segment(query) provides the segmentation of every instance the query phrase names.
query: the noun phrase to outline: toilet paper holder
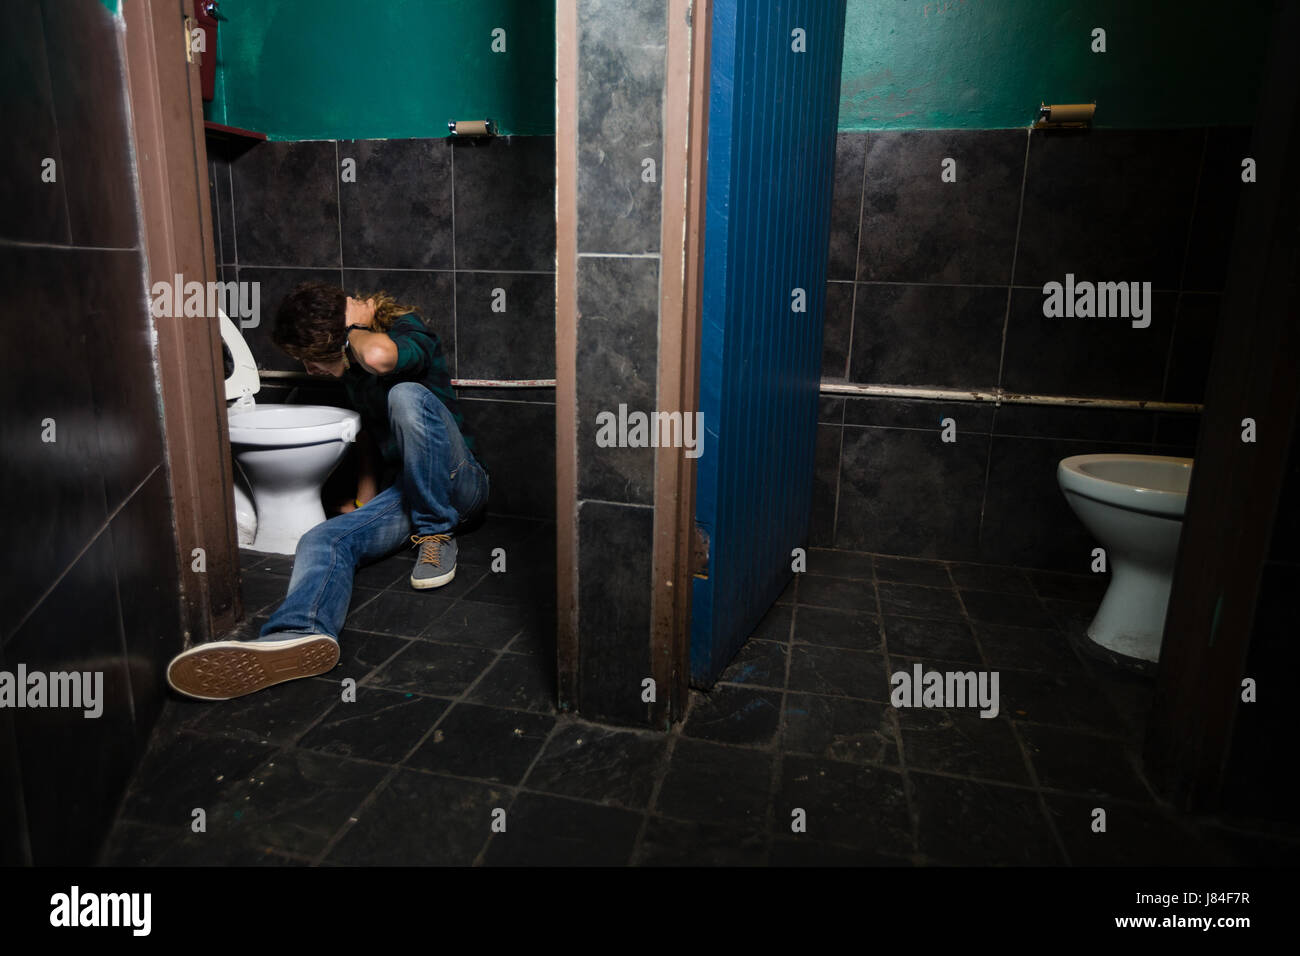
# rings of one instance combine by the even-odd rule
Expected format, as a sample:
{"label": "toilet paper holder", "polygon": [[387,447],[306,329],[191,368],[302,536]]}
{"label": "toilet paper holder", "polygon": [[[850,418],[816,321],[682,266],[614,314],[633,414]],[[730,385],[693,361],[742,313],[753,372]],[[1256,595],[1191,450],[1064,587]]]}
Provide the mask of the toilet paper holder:
{"label": "toilet paper holder", "polygon": [[1035,129],[1058,128],[1087,128],[1091,123],[1095,114],[1096,102],[1080,104],[1055,104],[1049,105],[1040,103],[1038,119],[1033,125]]}

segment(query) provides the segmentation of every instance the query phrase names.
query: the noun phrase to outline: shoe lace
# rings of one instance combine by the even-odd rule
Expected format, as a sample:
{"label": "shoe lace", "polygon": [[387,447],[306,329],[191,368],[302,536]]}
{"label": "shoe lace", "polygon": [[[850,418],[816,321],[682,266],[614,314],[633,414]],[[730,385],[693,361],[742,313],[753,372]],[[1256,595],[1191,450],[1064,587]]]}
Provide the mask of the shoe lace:
{"label": "shoe lace", "polygon": [[428,563],[441,567],[441,546],[451,540],[451,536],[447,534],[437,534],[421,536],[413,534],[410,539],[421,547],[418,563]]}

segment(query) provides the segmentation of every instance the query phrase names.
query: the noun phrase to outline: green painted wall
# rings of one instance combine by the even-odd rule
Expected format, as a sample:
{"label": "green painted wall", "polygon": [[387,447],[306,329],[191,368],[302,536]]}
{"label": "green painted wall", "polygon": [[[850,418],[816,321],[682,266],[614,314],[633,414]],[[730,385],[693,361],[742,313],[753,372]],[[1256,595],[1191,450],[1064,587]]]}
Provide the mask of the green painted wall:
{"label": "green painted wall", "polygon": [[[264,132],[273,140],[446,136],[450,119],[493,119],[505,134],[554,134],[554,2],[540,0],[223,0],[219,9],[228,19],[219,25],[216,97],[205,109],[208,120]],[[506,29],[506,53],[491,52],[492,30]]]}
{"label": "green painted wall", "polygon": [[[848,0],[839,125],[840,130],[895,128],[1009,128],[1030,125],[1039,103],[1097,102],[1097,127],[1146,128],[1243,124],[1251,123],[1274,0],[1184,0],[1174,3],[1151,0]],[[1091,32],[1096,26],[1106,29],[1107,53],[1091,53]]]}
{"label": "green painted wall", "polygon": [[[1098,102],[1096,126],[1141,129],[1251,123],[1274,0],[1188,0],[1175,4],[1143,0],[848,0],[839,129],[1010,128],[1031,124],[1038,102]],[[266,132],[272,140],[443,136],[449,119],[492,117],[505,133],[547,135],[554,133],[554,3],[545,0],[222,0],[216,98],[206,109],[210,120]],[[1093,54],[1091,30],[1099,26],[1107,30],[1107,53]],[[507,53],[491,53],[491,30],[507,30]]]}

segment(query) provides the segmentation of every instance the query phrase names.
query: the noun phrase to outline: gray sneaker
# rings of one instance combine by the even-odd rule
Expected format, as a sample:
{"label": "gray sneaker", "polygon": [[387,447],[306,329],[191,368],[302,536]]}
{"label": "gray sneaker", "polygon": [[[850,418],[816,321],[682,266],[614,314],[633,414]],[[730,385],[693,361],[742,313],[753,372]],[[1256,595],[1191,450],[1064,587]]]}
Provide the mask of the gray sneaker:
{"label": "gray sneaker", "polygon": [[444,586],[455,578],[458,547],[452,534],[434,534],[432,535],[412,535],[411,539],[420,548],[410,580],[412,587],[418,589],[426,589]]}
{"label": "gray sneaker", "polygon": [[329,671],[338,663],[340,650],[338,642],[328,635],[316,634],[277,633],[249,641],[215,641],[193,647],[175,657],[168,667],[167,678],[171,687],[182,694],[204,700],[223,700],[238,697],[293,679],[315,676]]}

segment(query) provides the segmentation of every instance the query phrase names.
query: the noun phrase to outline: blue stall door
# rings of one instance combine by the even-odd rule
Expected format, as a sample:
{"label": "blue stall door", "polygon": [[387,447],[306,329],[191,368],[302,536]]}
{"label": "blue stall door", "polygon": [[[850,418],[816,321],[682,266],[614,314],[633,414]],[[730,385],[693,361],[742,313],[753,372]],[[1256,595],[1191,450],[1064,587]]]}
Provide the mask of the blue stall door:
{"label": "blue stall door", "polygon": [[830,219],[845,13],[845,0],[715,0],[713,8],[700,388],[705,430],[704,452],[698,462],[696,521],[709,543],[707,575],[694,578],[690,664],[692,685],[709,688],[792,578],[792,550],[806,545],[810,519]]}

